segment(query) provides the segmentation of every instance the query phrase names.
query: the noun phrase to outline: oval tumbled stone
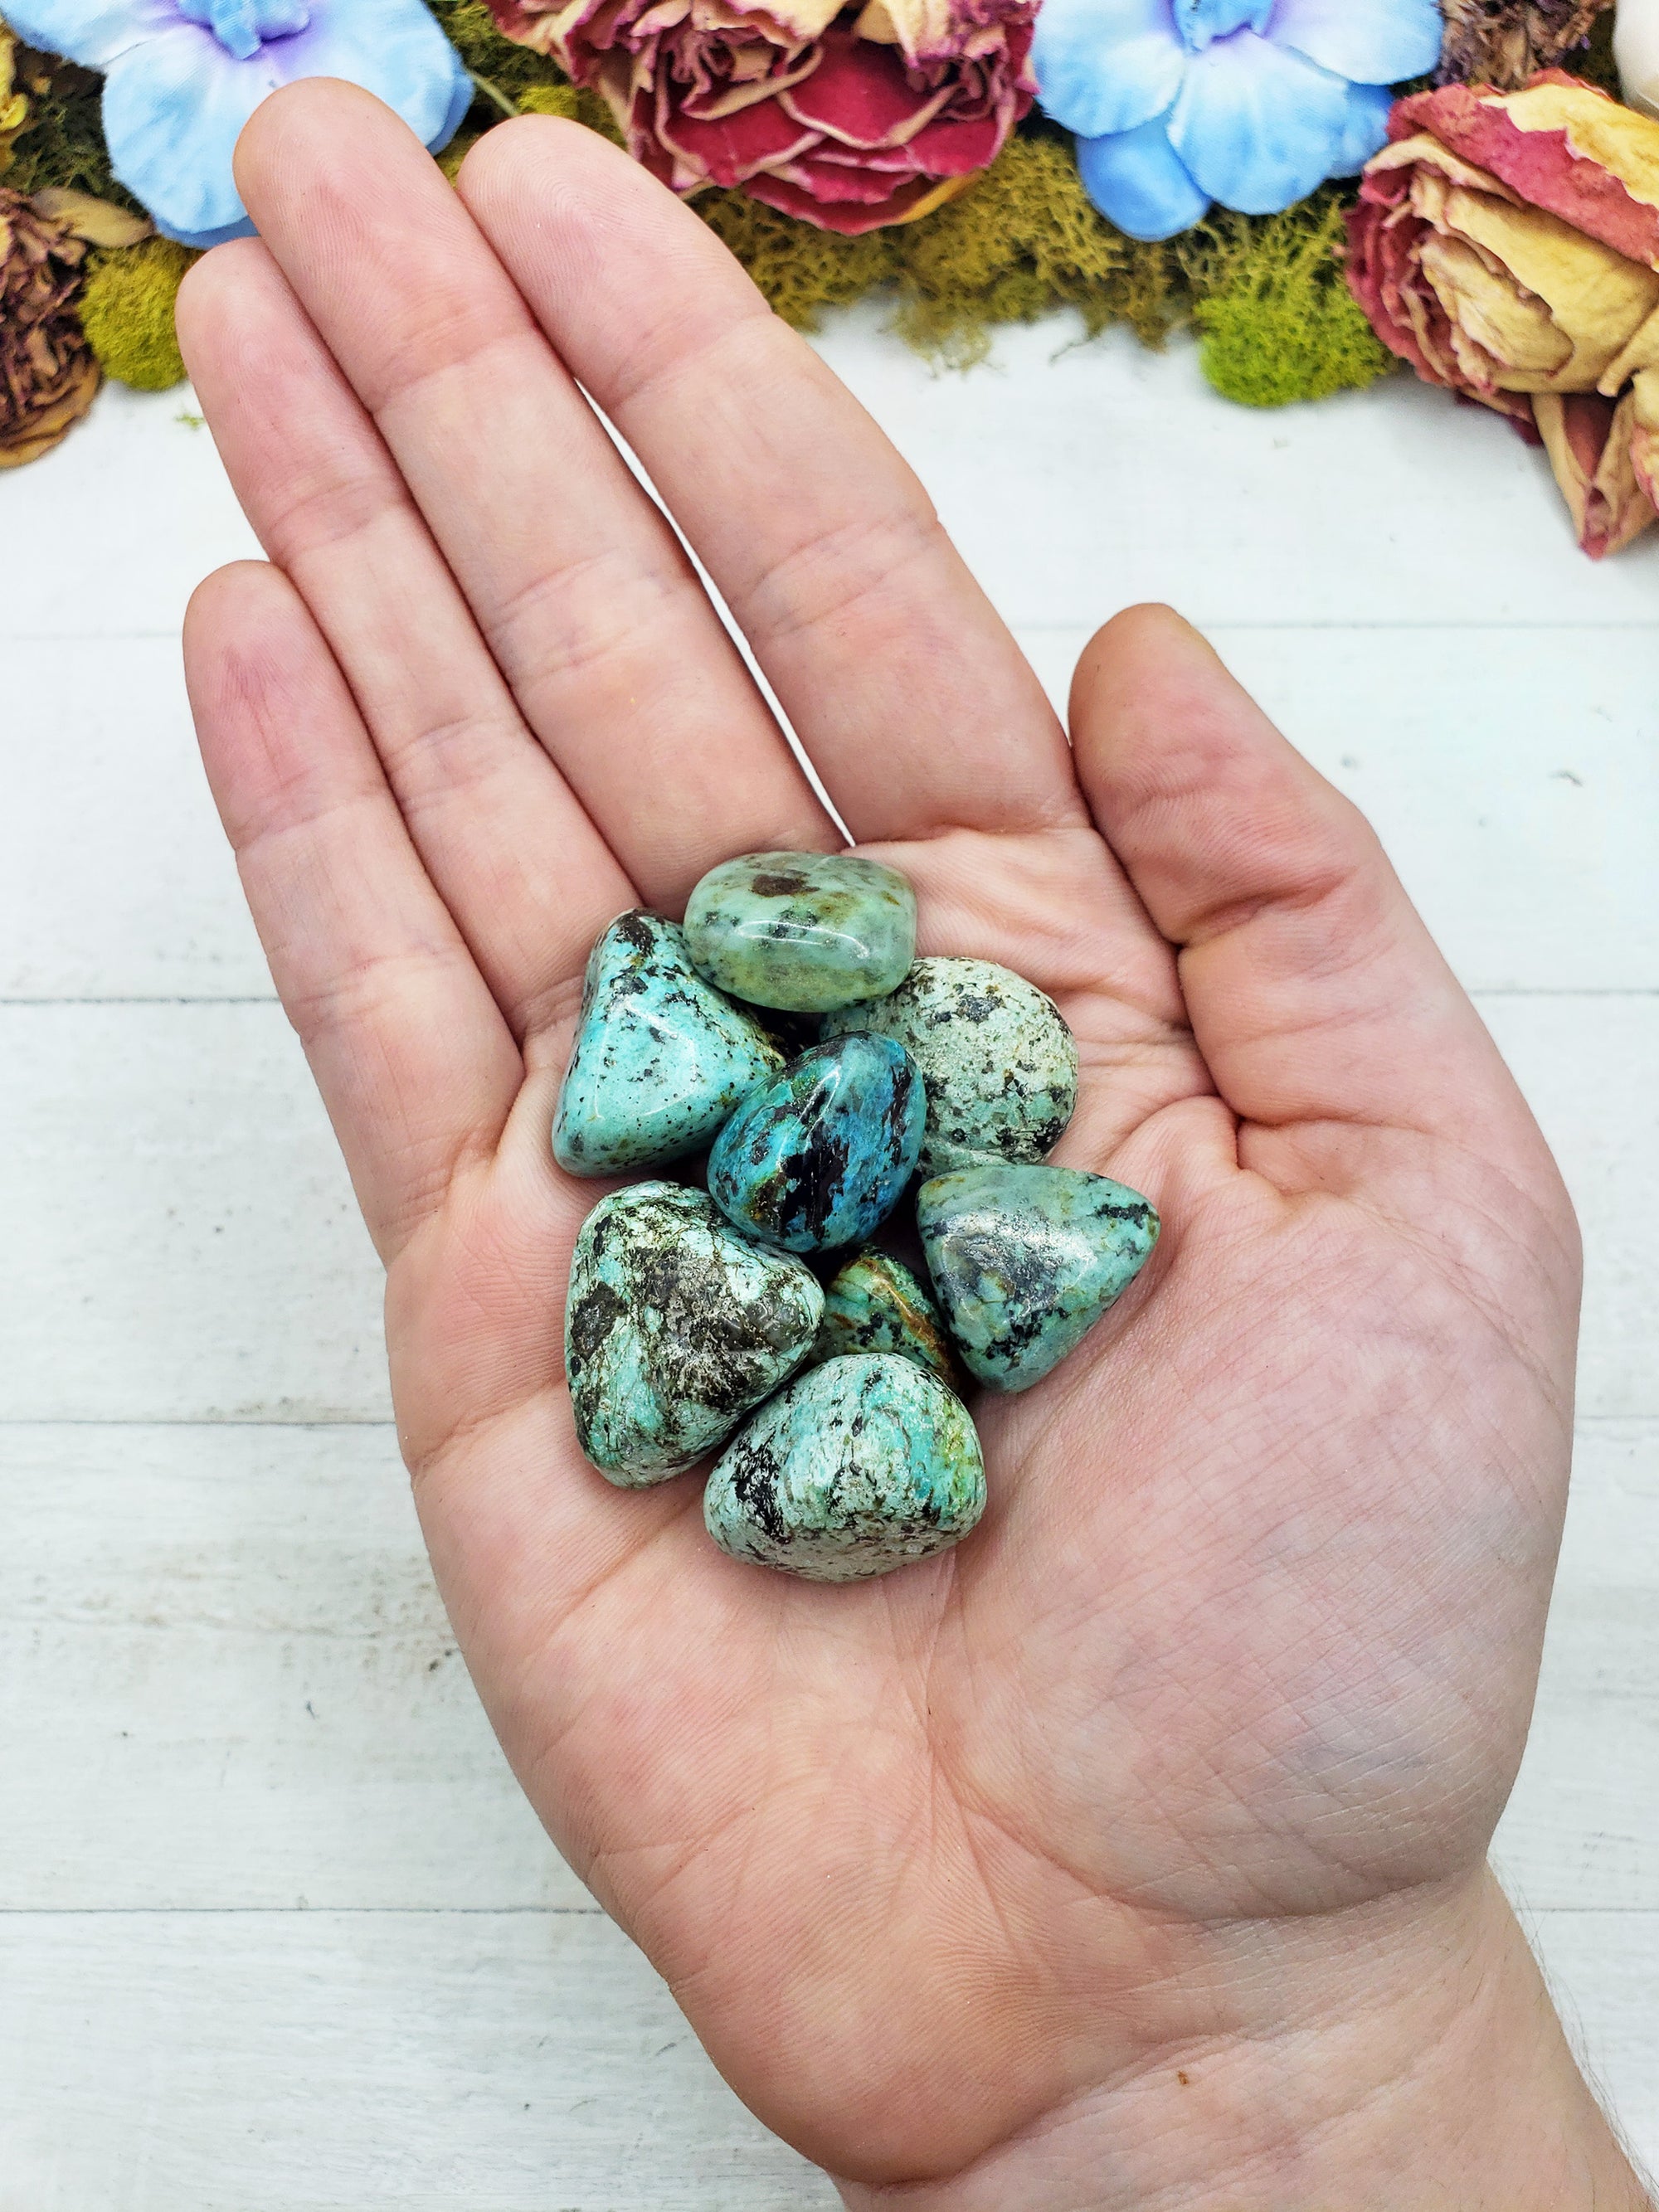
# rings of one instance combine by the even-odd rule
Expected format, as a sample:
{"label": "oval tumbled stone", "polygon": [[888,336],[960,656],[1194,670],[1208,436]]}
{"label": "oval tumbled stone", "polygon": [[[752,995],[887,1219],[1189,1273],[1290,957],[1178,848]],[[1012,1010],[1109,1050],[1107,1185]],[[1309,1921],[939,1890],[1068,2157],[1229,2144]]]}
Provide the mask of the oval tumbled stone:
{"label": "oval tumbled stone", "polygon": [[703,976],[736,997],[768,1008],[820,1012],[879,997],[901,982],[914,958],[916,919],[915,894],[906,878],[884,865],[847,853],[774,852],[747,855],[719,865],[699,880],[688,902],[684,926],[690,957]]}
{"label": "oval tumbled stone", "polygon": [[753,1234],[799,1253],[830,1248],[866,1237],[895,1206],[915,1169],[922,1138],[925,1103],[921,1081],[906,1053],[884,1038],[854,1036],[809,1049],[735,1113],[716,1138],[708,1163],[708,1191],[730,1219]]}
{"label": "oval tumbled stone", "polygon": [[832,1013],[823,1024],[824,1038],[854,1031],[886,1036],[905,1047],[921,1071],[927,1097],[927,1121],[921,1165],[925,1174],[937,1175],[990,1158],[1036,1164],[1053,1148],[1072,1118],[1078,1094],[1079,1063],[1075,1039],[1052,1000],[1004,966],[972,957],[928,957],[918,960],[898,988],[875,1005]]}
{"label": "oval tumbled stone", "polygon": [[1063,1359],[1139,1273],[1158,1240],[1159,1219],[1149,1200],[1107,1177],[1052,1166],[993,1163],[928,1180],[917,1195],[918,1224],[930,1273],[954,1341],[971,1374],[992,1389],[1011,1393],[1030,1388]]}
{"label": "oval tumbled stone", "polygon": [[823,1312],[811,1355],[816,1362],[858,1353],[894,1352],[917,1361],[948,1383],[953,1380],[954,1364],[947,1334],[934,1302],[908,1267],[892,1255],[873,1246],[855,1254],[836,1273],[825,1289]]}
{"label": "oval tumbled stone", "polygon": [[741,1100],[781,1070],[785,1059],[756,1019],[710,988],[691,965],[678,925],[638,909],[622,915],[604,932],[589,957],[575,1044],[556,1108],[551,1145],[559,1164],[572,1174],[605,1175],[677,1158],[708,1143]]}
{"label": "oval tumbled stone", "polygon": [[838,1358],[798,1377],[756,1415],[716,1462],[704,1494],[704,1521],[715,1542],[729,1554],[816,1581],[843,1582],[875,1577],[950,1547],[975,1526],[983,1511],[986,1493],[982,1459],[974,1424],[959,1400],[925,1368],[897,1354]]}
{"label": "oval tumbled stone", "polygon": [[720,1445],[748,1412],[776,1389],[808,1356],[823,1307],[822,1289],[802,1262],[741,1237],[726,1224],[704,1194],[676,1184],[651,1181],[611,1194],[593,1210],[580,1231],[572,1263],[565,1334],[566,1372],[580,1444],[592,1463],[619,1486],[639,1487],[667,1480]]}

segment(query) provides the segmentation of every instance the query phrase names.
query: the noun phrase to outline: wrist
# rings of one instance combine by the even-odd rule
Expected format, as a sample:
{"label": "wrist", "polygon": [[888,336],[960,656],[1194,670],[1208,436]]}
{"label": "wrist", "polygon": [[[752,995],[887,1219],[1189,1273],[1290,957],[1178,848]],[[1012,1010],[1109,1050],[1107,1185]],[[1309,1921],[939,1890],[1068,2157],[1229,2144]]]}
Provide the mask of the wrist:
{"label": "wrist", "polygon": [[1454,1892],[1375,1907],[1322,1927],[1233,1929],[1219,1936],[1212,2005],[1243,2024],[1158,2052],[1080,2095],[951,2179],[884,2188],[842,2184],[847,2212],[1655,2212],[1579,2071],[1536,1964],[1493,1877],[1485,1874]]}

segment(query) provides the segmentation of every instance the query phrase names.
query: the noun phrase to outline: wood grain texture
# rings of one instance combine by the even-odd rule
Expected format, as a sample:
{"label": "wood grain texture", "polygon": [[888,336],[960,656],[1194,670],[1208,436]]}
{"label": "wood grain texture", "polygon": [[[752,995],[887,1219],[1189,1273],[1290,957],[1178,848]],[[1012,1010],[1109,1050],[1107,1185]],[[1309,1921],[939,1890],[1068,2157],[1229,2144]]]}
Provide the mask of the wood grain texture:
{"label": "wood grain texture", "polygon": [[[145,399],[117,389],[46,462],[0,480],[0,526],[30,555],[7,574],[0,860],[0,2212],[829,2212],[828,2187],[750,2119],[706,2065],[665,1991],[556,1858],[511,1780],[457,1658],[425,1565],[386,1416],[378,1272],[303,1063],[278,1009],[194,759],[175,637],[186,594],[206,568],[255,550],[185,392]],[[1497,1850],[1595,2070],[1643,2154],[1659,2163],[1659,913],[1650,864],[1658,787],[1659,537],[1597,570],[1574,550],[1541,462],[1503,428],[1405,380],[1323,406],[1257,417],[1217,403],[1182,346],[1157,358],[1117,339],[1068,351],[1063,323],[1010,334],[982,374],[933,378],[859,314],[836,322],[822,348],[903,448],[1057,697],[1094,624],[1131,599],[1165,597],[1197,622],[1311,759],[1367,809],[1556,1143],[1587,1229],[1589,1276],[1577,1470],[1533,1737]]]}
{"label": "wood grain texture", "polygon": [[205,1913],[0,1915],[0,2212],[829,2212],[837,2201],[828,2183],[752,2119],[714,2072],[664,1987],[629,1942],[601,1914]]}
{"label": "wood grain texture", "polygon": [[[457,1655],[434,1589],[390,1428],[119,1425],[13,1427],[0,1439],[0,1681],[22,1686],[6,1714],[7,1812],[0,1910],[336,1907],[498,1909],[588,1905],[587,1893],[550,1846],[507,1769]],[[1579,1438],[1573,1494],[1533,1736],[1497,1852],[1511,1893],[1531,1910],[1659,1911],[1659,1704],[1652,1694],[1659,1654],[1651,1593],[1659,1583],[1659,1423],[1589,1423]]]}

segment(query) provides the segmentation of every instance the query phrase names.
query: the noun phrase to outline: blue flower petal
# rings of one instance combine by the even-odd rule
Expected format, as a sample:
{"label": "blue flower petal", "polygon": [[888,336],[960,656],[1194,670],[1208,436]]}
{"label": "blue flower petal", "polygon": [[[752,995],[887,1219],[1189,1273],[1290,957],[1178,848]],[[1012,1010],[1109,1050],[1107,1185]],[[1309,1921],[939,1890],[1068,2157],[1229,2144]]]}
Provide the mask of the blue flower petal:
{"label": "blue flower petal", "polygon": [[190,243],[207,234],[234,235],[246,217],[231,171],[236,138],[254,108],[275,86],[266,49],[249,61],[239,62],[217,44],[210,31],[175,17],[173,27],[118,57],[105,80],[102,111],[106,138],[115,176],[141,201],[166,234]]}
{"label": "blue flower petal", "polygon": [[1111,136],[1079,139],[1075,149],[1081,180],[1091,201],[1112,222],[1131,237],[1147,241],[1166,239],[1187,229],[1201,218],[1210,204],[1209,196],[1199,188],[1171,147],[1164,118],[1154,118],[1133,130]]}
{"label": "blue flower petal", "polygon": [[1335,178],[1355,175],[1387,143],[1389,118],[1395,96],[1387,86],[1354,83],[1349,87],[1343,139],[1331,159],[1328,173]]}
{"label": "blue flower petal", "polygon": [[24,44],[47,53],[64,56],[83,66],[102,71],[122,52],[176,20],[174,10],[162,0],[9,0],[4,10],[4,22]]}
{"label": "blue flower petal", "polygon": [[1360,83],[1389,84],[1427,72],[1436,65],[1441,52],[1443,21],[1438,0],[1277,0],[1267,36],[1333,72]]}
{"label": "blue flower petal", "polygon": [[1030,56],[1044,112],[1085,137],[1127,131],[1167,111],[1178,89],[1187,58],[1172,19],[1170,0],[1046,0],[1038,12]]}
{"label": "blue flower petal", "polygon": [[1193,57],[1168,124],[1170,143],[1198,185],[1224,205],[1250,215],[1279,211],[1303,198],[1331,173],[1330,163],[1346,139],[1348,87],[1343,80],[1246,29]]}
{"label": "blue flower petal", "polygon": [[428,148],[442,144],[465,73],[459,57],[421,0],[313,0],[309,27],[294,37],[275,41],[263,50],[283,82],[319,75],[342,78],[369,90],[394,110]]}

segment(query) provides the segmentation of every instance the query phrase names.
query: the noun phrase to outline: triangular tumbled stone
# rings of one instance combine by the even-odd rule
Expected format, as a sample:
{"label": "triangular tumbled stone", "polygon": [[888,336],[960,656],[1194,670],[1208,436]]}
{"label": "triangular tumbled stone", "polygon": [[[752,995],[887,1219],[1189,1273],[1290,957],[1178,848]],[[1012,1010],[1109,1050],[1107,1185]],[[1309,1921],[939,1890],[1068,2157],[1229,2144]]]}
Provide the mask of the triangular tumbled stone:
{"label": "triangular tumbled stone", "polygon": [[599,938],[588,963],[576,1041],[554,1117],[552,1147],[560,1165],[575,1175],[605,1175],[678,1158],[708,1143],[743,1098],[781,1072],[784,1058],[756,1020],[702,979],[690,964],[681,929],[672,922],[637,909],[620,916]]}
{"label": "triangular tumbled stone", "polygon": [[880,1575],[950,1547],[977,1524],[987,1502],[983,1463],[975,1426],[962,1403],[935,1376],[912,1359],[890,1353],[838,1357],[797,1378],[761,1409],[716,1462],[704,1493],[704,1522],[715,1542],[731,1555],[815,1581],[844,1582]]}
{"label": "triangular tumbled stone", "polygon": [[1158,1239],[1158,1216],[1145,1197],[1109,1178],[1060,1167],[999,1164],[971,1168],[927,1181],[918,1194],[918,1223],[930,1273],[952,1335],[969,1371],[988,1387],[1010,1393],[1030,1388],[1066,1357],[1140,1270]]}
{"label": "triangular tumbled stone", "polygon": [[726,1440],[745,1414],[778,1388],[809,1354],[823,1307],[823,1291],[806,1266],[789,1255],[762,1247],[729,1227],[704,1194],[668,1182],[647,1181],[602,1200],[581,1228],[573,1260],[566,1318],[566,1375],[580,1447],[594,1466],[621,1486],[646,1486],[681,1471]]}

